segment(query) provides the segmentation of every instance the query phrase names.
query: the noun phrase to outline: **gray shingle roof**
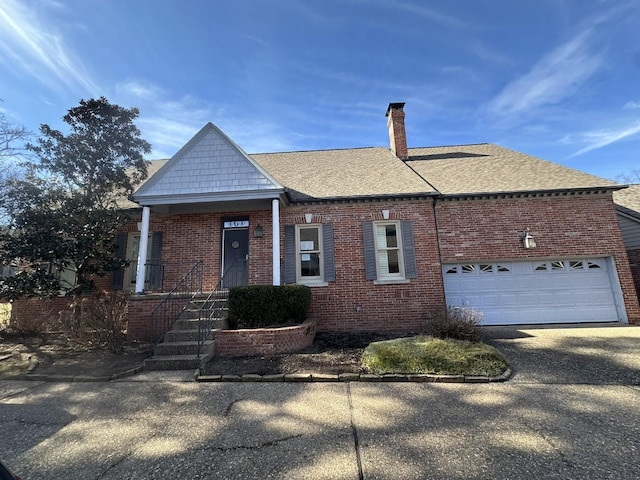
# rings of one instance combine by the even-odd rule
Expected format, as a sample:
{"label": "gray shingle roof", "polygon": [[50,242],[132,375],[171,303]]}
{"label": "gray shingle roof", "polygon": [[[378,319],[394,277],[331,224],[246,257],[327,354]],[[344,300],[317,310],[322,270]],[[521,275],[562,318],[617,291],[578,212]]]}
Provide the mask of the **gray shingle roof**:
{"label": "gray shingle roof", "polygon": [[[143,184],[148,180],[163,166],[170,160],[167,159],[163,159],[159,160],[154,160],[149,162],[147,167],[148,171],[148,176],[141,184],[136,186],[137,187]],[[117,204],[119,208],[126,209],[136,209],[140,207],[138,204],[124,197],[117,200]]]}
{"label": "gray shingle roof", "polygon": [[432,187],[425,182],[387,149],[382,147],[352,149],[309,151],[257,154],[249,155],[288,189],[290,198],[295,201],[314,199],[419,194],[431,194],[436,193]]}
{"label": "gray shingle roof", "polygon": [[523,192],[574,189],[617,186],[617,183],[499,146],[491,144],[476,144],[455,146],[419,148],[409,148],[409,160],[407,164],[433,185],[440,193],[449,195],[464,194]]}
{"label": "gray shingle roof", "polygon": [[[491,144],[483,144],[414,148],[409,149],[409,159],[404,163],[387,148],[381,147],[252,154],[247,155],[213,124],[208,124],[170,160],[151,162],[150,177],[135,194],[136,199],[158,204],[166,197],[176,197],[178,204],[189,194],[220,194],[239,191],[256,192],[261,190],[274,191],[285,187],[292,201],[327,199],[444,194],[450,195],[518,193],[598,188],[622,188],[617,183],[502,147]],[[133,208],[136,204],[124,200],[122,208]]]}
{"label": "gray shingle roof", "polygon": [[614,192],[613,197],[614,201],[617,206],[622,207],[622,211],[623,211],[640,219],[640,184],[630,184],[628,188]]}

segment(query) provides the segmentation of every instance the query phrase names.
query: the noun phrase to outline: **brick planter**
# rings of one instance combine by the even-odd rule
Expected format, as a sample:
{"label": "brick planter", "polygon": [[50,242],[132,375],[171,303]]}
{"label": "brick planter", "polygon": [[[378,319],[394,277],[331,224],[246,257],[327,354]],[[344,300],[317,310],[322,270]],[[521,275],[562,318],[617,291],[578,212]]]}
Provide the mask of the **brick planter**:
{"label": "brick planter", "polygon": [[216,355],[226,357],[269,355],[299,351],[312,344],[316,333],[316,320],[308,320],[303,323],[295,326],[275,328],[244,329],[232,330],[220,330],[215,333],[215,349]]}

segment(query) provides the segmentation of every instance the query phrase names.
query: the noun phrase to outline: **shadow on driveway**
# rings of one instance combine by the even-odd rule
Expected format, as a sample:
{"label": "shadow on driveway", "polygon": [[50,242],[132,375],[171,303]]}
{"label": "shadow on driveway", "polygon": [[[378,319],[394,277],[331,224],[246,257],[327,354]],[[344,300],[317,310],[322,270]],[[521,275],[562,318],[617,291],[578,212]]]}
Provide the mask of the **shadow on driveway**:
{"label": "shadow on driveway", "polygon": [[485,342],[497,348],[507,356],[513,369],[512,382],[530,384],[580,384],[603,385],[640,385],[640,356],[638,350],[640,343],[640,327],[627,325],[603,326],[590,325],[561,326],[563,327],[534,326],[484,327],[483,333]]}

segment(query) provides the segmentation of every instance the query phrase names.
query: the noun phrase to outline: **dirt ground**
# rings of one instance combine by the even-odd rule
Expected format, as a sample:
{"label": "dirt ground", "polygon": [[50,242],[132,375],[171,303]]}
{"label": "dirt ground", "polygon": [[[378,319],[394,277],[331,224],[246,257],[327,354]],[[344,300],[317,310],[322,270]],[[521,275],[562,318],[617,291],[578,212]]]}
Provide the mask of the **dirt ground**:
{"label": "dirt ground", "polygon": [[60,333],[55,333],[42,336],[34,336],[12,335],[0,331],[0,379],[28,373],[50,375],[93,376],[108,376],[126,371],[140,366],[147,355],[147,346],[138,344],[126,345],[122,353],[111,353],[104,347],[85,342],[79,342]]}
{"label": "dirt ground", "polygon": [[[0,332],[0,378],[7,378],[27,373],[51,375],[94,376],[108,376],[139,367],[147,356],[146,345],[126,345],[123,353],[115,354],[100,346],[80,343],[61,334],[51,334],[45,337],[15,336]],[[315,373],[335,374],[340,373],[362,373],[361,362],[362,352],[369,343],[396,337],[401,335],[391,334],[360,333],[356,334],[342,333],[318,333],[314,343],[302,352],[270,356],[227,358],[215,357],[205,367],[202,373],[210,375],[219,374],[242,374]]]}

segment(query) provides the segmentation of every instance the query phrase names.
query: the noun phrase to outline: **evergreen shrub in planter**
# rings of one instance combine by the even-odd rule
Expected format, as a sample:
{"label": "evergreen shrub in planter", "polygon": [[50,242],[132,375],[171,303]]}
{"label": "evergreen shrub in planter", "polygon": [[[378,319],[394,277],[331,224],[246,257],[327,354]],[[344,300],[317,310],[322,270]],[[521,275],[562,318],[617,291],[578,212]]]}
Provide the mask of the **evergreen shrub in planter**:
{"label": "evergreen shrub in planter", "polygon": [[274,326],[299,324],[305,321],[311,301],[311,291],[309,287],[301,285],[284,285],[280,286],[262,285],[251,285],[240,287],[235,287],[230,290],[228,306],[229,310],[229,327],[234,328],[261,328]]}

